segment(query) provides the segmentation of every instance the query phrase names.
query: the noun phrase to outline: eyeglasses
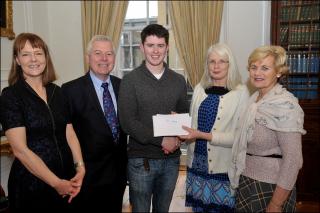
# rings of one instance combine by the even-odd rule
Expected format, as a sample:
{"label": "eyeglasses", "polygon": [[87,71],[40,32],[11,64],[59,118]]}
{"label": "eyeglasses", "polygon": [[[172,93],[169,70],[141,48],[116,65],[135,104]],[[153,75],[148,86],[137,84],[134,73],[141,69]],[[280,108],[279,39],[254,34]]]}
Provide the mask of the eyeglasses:
{"label": "eyeglasses", "polygon": [[223,66],[229,63],[229,61],[220,60],[218,61],[212,60],[208,62],[210,63],[208,64],[215,66],[215,65],[222,66]]}

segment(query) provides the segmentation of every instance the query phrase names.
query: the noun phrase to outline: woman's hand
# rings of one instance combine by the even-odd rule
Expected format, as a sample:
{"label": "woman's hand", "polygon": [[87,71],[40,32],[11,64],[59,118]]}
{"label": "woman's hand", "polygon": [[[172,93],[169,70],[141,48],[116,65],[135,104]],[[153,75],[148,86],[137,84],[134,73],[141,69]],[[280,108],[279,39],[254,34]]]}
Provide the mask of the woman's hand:
{"label": "woman's hand", "polygon": [[273,193],[273,195],[266,209],[266,212],[280,212],[282,211],[282,207],[286,201],[291,191],[292,190],[287,190],[277,185]]}
{"label": "woman's hand", "polygon": [[81,189],[82,184],[85,173],[85,167],[83,164],[82,166],[78,166],[76,169],[77,172],[75,176],[70,180],[72,185],[73,189],[69,195],[70,195],[69,199],[68,200],[69,204],[71,202],[73,198],[77,196]]}
{"label": "woman's hand", "polygon": [[266,209],[266,212],[282,212],[282,208],[281,206],[276,204],[272,201],[270,201]]}
{"label": "woman's hand", "polygon": [[181,127],[188,132],[188,135],[179,136],[179,139],[183,141],[185,140],[189,142],[193,142],[197,139],[202,139],[208,141],[212,141],[212,137],[213,137],[211,132],[208,133],[200,131],[200,130],[195,129],[184,126]]}
{"label": "woman's hand", "polygon": [[[79,166],[76,168],[77,172],[75,176],[70,180],[71,182],[71,184],[74,188],[72,195],[72,197],[74,197],[78,195],[81,189],[82,184],[84,176],[86,172],[85,166],[83,165],[81,166]],[[69,201],[70,202],[71,202],[70,198]]]}
{"label": "woman's hand", "polygon": [[198,138],[199,138],[200,134],[200,131],[199,131],[195,129],[184,126],[181,127],[188,132],[188,135],[185,135],[179,136],[180,140],[185,140],[191,142],[189,141],[193,141]]}
{"label": "woman's hand", "polygon": [[[55,185],[52,187],[63,197],[70,195],[70,197],[71,197],[75,189],[75,187],[73,187],[71,181],[63,179],[59,179]],[[71,203],[71,200],[70,201]]]}

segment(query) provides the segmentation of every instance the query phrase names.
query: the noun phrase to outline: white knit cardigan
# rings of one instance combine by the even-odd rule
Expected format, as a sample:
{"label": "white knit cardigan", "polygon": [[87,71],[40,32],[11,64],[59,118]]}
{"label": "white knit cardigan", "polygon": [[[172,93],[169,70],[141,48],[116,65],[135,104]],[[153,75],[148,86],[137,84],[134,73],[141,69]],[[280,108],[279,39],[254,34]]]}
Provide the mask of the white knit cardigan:
{"label": "white knit cardigan", "polygon": [[[212,135],[212,140],[207,142],[208,166],[208,171],[210,174],[221,173],[225,173],[227,172],[231,162],[231,154],[232,146],[234,142],[235,132],[237,122],[241,113],[244,109],[249,98],[249,93],[248,88],[244,85],[238,85],[235,89],[231,91],[224,95],[220,96],[220,100],[216,117],[214,124],[211,131]],[[192,128],[197,129],[198,117],[198,110],[200,105],[204,99],[208,96],[205,92],[204,88],[199,84],[195,87],[194,91],[190,110],[190,114],[192,118]],[[188,142],[187,157],[187,165],[190,169],[192,167],[192,163],[194,156],[194,149],[195,145],[194,141],[189,143]]]}

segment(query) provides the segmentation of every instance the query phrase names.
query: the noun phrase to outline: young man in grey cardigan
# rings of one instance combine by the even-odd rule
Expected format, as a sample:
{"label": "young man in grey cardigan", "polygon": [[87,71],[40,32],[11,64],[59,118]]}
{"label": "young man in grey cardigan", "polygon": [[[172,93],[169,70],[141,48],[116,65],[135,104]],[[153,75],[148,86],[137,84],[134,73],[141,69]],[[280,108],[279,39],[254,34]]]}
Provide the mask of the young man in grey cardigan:
{"label": "young man in grey cardigan", "polygon": [[142,64],[124,77],[121,83],[119,95],[119,110],[120,122],[124,131],[130,135],[128,147],[128,171],[130,198],[133,212],[150,212],[151,197],[152,201],[153,212],[168,212],[178,175],[180,154],[180,142],[177,137],[153,137],[153,129],[152,116],[158,114],[169,114],[173,112],[182,113],[188,112],[187,91],[186,82],[183,76],[172,71],[164,61],[168,50],[169,32],[163,26],[156,24],[151,24],[144,28],[141,34],[141,43],[140,48],[146,59],[142,63]]}

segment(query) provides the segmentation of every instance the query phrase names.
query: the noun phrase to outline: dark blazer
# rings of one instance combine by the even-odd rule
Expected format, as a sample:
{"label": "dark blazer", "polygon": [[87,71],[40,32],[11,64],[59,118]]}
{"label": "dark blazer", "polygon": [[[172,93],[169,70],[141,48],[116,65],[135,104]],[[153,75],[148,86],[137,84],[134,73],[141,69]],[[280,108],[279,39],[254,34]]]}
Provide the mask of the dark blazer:
{"label": "dark blazer", "polygon": [[[94,188],[111,184],[115,184],[121,182],[121,184],[126,184],[126,174],[127,156],[126,152],[127,138],[126,134],[121,129],[119,144],[114,144],[111,130],[105,118],[92,81],[89,72],[82,77],[66,83],[62,85],[62,90],[68,101],[72,123],[79,140],[86,169],[86,174],[84,179],[82,188]],[[118,99],[118,93],[121,79],[110,75],[110,79],[115,93],[116,99]]]}

